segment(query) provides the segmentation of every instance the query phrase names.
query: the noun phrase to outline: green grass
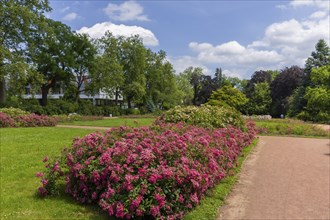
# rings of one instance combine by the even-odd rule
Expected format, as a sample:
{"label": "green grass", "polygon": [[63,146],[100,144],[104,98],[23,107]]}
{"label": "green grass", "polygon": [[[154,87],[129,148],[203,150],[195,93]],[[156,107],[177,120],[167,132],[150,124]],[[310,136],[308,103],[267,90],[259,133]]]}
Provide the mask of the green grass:
{"label": "green grass", "polygon": [[107,118],[107,119],[91,121],[82,121],[64,122],[59,124],[68,125],[76,125],[83,126],[110,127],[129,126],[134,126],[132,127],[141,126],[146,126],[150,125],[154,122],[155,118]]}
{"label": "green grass", "polygon": [[60,196],[41,199],[36,196],[36,189],[40,186],[39,179],[35,177],[35,172],[44,170],[44,164],[40,161],[47,155],[52,156],[59,155],[63,148],[70,145],[74,137],[85,135],[92,132],[92,130],[82,129],[54,128],[12,128],[0,129],[1,169],[0,178],[1,188],[1,200],[0,213],[1,219],[107,219],[106,215],[99,213],[97,206],[88,206],[79,204],[73,200],[70,196],[64,194]]}
{"label": "green grass", "polygon": [[256,124],[258,129],[262,131],[262,129],[266,129],[266,132],[262,132],[259,134],[264,135],[278,135],[295,136],[316,137],[328,137],[330,133],[321,128],[315,125],[309,124],[298,120],[288,119],[272,119],[270,120],[256,120]]}
{"label": "green grass", "polygon": [[[47,155],[52,157],[60,154],[61,150],[66,146],[70,145],[74,137],[83,136],[92,132],[94,130],[84,129],[80,129],[58,128],[51,127],[47,128],[12,128],[0,129],[1,157],[1,161],[0,165],[1,169],[0,177],[1,189],[1,200],[0,213],[1,219],[108,219],[110,218],[95,205],[82,205],[72,199],[70,196],[62,192],[60,196],[50,197],[43,199],[36,196],[36,191],[40,184],[40,179],[35,177],[35,172],[44,170],[44,164],[40,161]],[[203,199],[200,205],[185,217],[185,219],[215,219],[218,209],[223,203],[226,196],[235,182],[239,171],[243,161],[252,148],[252,145],[244,149],[244,157],[239,157],[239,165],[235,170],[235,176],[230,176],[226,178],[214,189],[210,195]]]}
{"label": "green grass", "polygon": [[213,220],[217,218],[219,208],[223,205],[227,196],[231,190],[238,177],[238,174],[245,159],[250,152],[257,143],[257,138],[251,145],[243,149],[243,155],[238,158],[238,166],[234,170],[234,176],[228,176],[219,183],[212,191],[209,195],[202,199],[200,205],[190,212],[184,217],[184,220],[196,220],[194,219],[203,220]]}

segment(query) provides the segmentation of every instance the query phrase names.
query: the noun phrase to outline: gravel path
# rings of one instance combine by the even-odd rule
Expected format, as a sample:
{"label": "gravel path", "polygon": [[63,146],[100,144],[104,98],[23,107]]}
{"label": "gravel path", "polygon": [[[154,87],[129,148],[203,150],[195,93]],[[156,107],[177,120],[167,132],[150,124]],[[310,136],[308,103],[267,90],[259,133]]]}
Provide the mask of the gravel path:
{"label": "gravel path", "polygon": [[241,171],[238,181],[226,201],[226,205],[220,208],[218,220],[241,219],[260,219],[264,220],[271,219],[311,219],[315,220],[330,219],[330,152],[329,140],[325,139],[298,138],[288,137],[267,137],[263,136],[256,147],[247,158]]}

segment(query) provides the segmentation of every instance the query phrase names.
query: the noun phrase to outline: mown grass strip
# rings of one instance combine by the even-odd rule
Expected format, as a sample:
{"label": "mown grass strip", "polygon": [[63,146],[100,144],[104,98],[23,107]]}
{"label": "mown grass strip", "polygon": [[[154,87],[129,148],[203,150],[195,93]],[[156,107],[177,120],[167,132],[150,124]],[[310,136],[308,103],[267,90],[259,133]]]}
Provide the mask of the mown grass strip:
{"label": "mown grass strip", "polygon": [[217,218],[219,208],[223,205],[227,196],[230,192],[238,177],[238,173],[240,172],[242,165],[244,161],[247,157],[250,152],[257,143],[259,139],[255,139],[251,145],[243,149],[243,153],[242,156],[238,158],[238,166],[234,170],[234,176],[228,176],[219,183],[210,193],[210,195],[206,196],[196,208],[187,214],[184,218],[184,220],[196,220],[194,219],[203,220],[213,220]]}
{"label": "mown grass strip", "polygon": [[152,124],[154,122],[155,118],[107,118],[107,119],[91,121],[82,121],[64,122],[59,124],[68,125],[72,125],[87,126],[91,126],[110,127],[129,126],[133,127],[144,126],[148,126]]}

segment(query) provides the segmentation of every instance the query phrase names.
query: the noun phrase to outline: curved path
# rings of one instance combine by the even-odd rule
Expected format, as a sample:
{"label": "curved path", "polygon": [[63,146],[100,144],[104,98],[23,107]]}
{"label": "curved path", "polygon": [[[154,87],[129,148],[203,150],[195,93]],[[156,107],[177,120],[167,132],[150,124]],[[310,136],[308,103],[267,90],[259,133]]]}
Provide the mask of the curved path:
{"label": "curved path", "polygon": [[239,176],[239,178],[232,191],[228,197],[225,205],[220,208],[218,220],[241,219],[260,219],[264,220],[271,219],[311,219],[315,220],[330,219],[330,148],[328,139],[295,138],[291,137],[268,137],[264,136],[260,138],[259,143],[247,158]]}

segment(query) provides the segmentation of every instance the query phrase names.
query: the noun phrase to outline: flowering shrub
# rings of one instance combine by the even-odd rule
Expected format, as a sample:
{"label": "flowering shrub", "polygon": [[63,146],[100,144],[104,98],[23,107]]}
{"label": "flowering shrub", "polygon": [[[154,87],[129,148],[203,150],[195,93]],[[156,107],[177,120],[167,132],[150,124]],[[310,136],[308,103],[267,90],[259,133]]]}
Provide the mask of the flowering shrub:
{"label": "flowering shrub", "polygon": [[30,114],[28,115],[20,115],[11,117],[5,113],[0,112],[0,127],[30,127],[49,126],[54,126],[57,124],[57,120],[51,117],[50,117],[43,115]]}
{"label": "flowering shrub", "polygon": [[7,115],[6,113],[0,112],[0,127],[16,127],[16,123],[15,123],[14,119]]}
{"label": "flowering shrub", "polygon": [[132,128],[128,127],[112,128],[104,134],[98,133],[93,133],[79,139],[75,139],[71,148],[64,150],[62,156],[50,162],[44,159],[47,168],[45,174],[37,172],[37,176],[41,178],[42,185],[39,189],[39,195],[44,196],[55,193],[62,177],[66,182],[66,192],[70,194],[78,201],[82,203],[96,203],[111,216],[128,219],[139,217],[145,217],[175,219],[182,218],[187,211],[198,204],[207,191],[218,183],[221,179],[230,174],[242,149],[251,143],[255,136],[254,123],[247,122],[248,132],[243,132],[238,128],[230,126],[226,128],[212,129],[198,127],[181,123],[177,124],[163,124],[159,123],[149,127]]}
{"label": "flowering shrub", "polygon": [[183,122],[189,124],[205,127],[212,128],[222,128],[228,126],[226,125],[231,125],[237,127],[243,127],[244,123],[240,113],[232,109],[227,109],[229,108],[214,106],[204,105],[200,107],[192,106],[182,107],[178,106],[164,113],[159,119],[162,122],[174,123]]}
{"label": "flowering shrub", "polygon": [[21,115],[28,115],[31,113],[26,111],[25,111],[18,108],[15,108],[11,107],[9,108],[0,108],[0,112],[4,113],[11,117],[13,117]]}

